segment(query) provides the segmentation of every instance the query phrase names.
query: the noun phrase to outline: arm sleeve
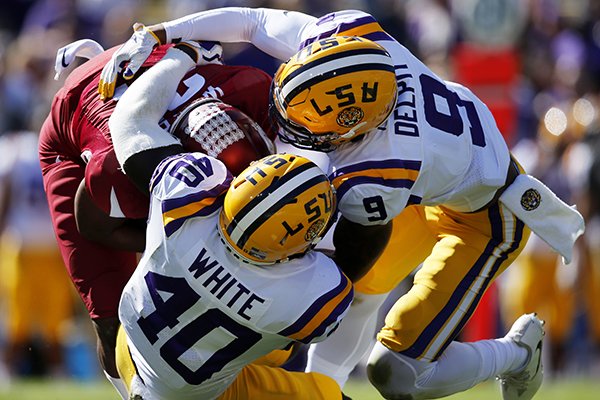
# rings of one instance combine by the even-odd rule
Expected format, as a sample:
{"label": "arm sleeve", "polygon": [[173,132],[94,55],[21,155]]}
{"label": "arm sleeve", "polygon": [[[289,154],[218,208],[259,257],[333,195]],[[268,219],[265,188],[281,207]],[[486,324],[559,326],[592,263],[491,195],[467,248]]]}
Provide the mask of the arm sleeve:
{"label": "arm sleeve", "polygon": [[189,40],[208,40],[224,42],[250,42],[265,53],[282,60],[286,60],[296,53],[303,40],[308,25],[315,22],[318,18],[298,12],[261,8],[226,7],[193,14],[171,21],[162,23],[166,33],[168,43],[174,39]]}
{"label": "arm sleeve", "polygon": [[179,144],[178,140],[160,127],[158,123],[166,111],[180,81],[189,69],[196,65],[186,54],[172,47],[162,60],[136,80],[123,94],[109,120],[109,127],[117,159],[122,168],[127,159],[133,155],[142,151]]}

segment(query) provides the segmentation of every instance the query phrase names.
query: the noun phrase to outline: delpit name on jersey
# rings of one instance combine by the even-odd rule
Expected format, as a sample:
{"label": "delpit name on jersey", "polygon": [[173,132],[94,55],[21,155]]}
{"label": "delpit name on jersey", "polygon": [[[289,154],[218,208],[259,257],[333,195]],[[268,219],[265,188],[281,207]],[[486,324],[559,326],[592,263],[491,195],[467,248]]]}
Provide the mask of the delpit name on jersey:
{"label": "delpit name on jersey", "polygon": [[408,66],[405,64],[395,66],[396,72],[396,79],[398,87],[398,96],[395,108],[393,112],[394,124],[394,134],[418,137],[419,135],[417,111],[416,110],[416,101],[415,90],[412,84],[413,79],[413,75],[407,72]]}
{"label": "delpit name on jersey", "polygon": [[250,320],[254,317],[258,318],[262,315],[263,307],[258,306],[266,303],[266,300],[250,290],[214,259],[209,256],[207,249],[203,247],[196,258],[187,270],[191,274],[194,279],[199,280],[202,286],[213,295],[221,303],[226,306],[242,318],[246,320]]}

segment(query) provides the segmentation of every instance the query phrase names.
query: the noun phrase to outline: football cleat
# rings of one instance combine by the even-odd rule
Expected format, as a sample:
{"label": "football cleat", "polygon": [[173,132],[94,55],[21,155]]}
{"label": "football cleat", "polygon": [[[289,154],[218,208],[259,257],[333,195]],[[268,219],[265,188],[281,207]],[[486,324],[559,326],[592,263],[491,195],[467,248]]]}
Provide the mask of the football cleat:
{"label": "football cleat", "polygon": [[523,315],[517,319],[505,337],[515,342],[517,345],[526,349],[528,353],[528,360],[523,368],[515,372],[506,373],[501,375],[497,378],[501,384],[503,400],[531,400],[541,386],[543,378],[542,353],[542,346],[544,334],[544,321],[540,320],[535,313]]}
{"label": "football cleat", "polygon": [[397,87],[394,63],[388,52],[380,45],[363,37],[345,36],[334,36],[309,44],[280,66],[272,82],[270,97],[269,113],[279,130],[280,139],[285,143],[289,143],[300,148],[324,151],[330,151],[340,144],[353,140],[383,124],[393,110],[397,99]]}
{"label": "football cleat", "polygon": [[257,265],[270,265],[303,255],[321,239],[331,224],[335,213],[335,197],[333,188],[324,172],[313,162],[303,157],[290,154],[273,154],[253,163],[233,180],[225,196],[223,207],[220,214],[218,231],[223,242],[233,255],[241,261]]}

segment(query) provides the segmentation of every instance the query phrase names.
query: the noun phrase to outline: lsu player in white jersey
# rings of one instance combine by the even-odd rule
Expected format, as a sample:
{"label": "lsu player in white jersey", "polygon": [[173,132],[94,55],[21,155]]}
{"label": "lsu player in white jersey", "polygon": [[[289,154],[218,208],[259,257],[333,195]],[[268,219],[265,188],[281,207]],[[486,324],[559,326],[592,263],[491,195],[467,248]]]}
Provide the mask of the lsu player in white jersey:
{"label": "lsu player in white jersey", "polygon": [[[341,389],[333,379],[320,373],[289,372],[272,366],[271,352],[287,349],[295,343],[309,343],[325,339],[336,328],[349,307],[353,297],[352,283],[329,257],[311,249],[329,227],[336,208],[332,186],[324,172],[308,159],[290,154],[274,154],[255,162],[234,178],[221,161],[201,153],[184,153],[181,144],[158,125],[171,97],[163,95],[176,89],[184,75],[194,66],[193,53],[181,51],[181,47],[169,49],[165,57],[132,84],[123,95],[109,121],[116,156],[125,173],[139,186],[150,193],[150,207],[145,251],[137,268],[124,289],[119,306],[119,316],[122,326],[117,341],[117,366],[131,397],[138,395],[145,400],[160,399],[266,399],[343,399]],[[198,101],[188,118],[202,132],[248,129],[230,119],[213,98]]]}
{"label": "lsu player in white jersey", "polygon": [[[497,376],[501,381],[503,399],[531,399],[542,383],[541,349],[544,332],[542,321],[534,314],[521,315],[504,338],[462,344],[455,340],[489,285],[520,254],[532,229],[566,259],[570,261],[574,241],[583,233],[583,220],[578,212],[560,201],[545,185],[525,173],[513,159],[488,109],[471,91],[460,85],[442,80],[381,28],[373,16],[357,10],[340,11],[317,18],[302,13],[268,9],[225,8],[206,11],[146,28],[162,42],[194,39],[249,42],[273,56],[286,61],[276,73],[271,91],[272,113],[279,127],[280,139],[301,149],[328,152],[330,178],[335,185],[342,218],[369,231],[375,239],[385,236],[386,228],[392,230],[391,239],[375,266],[355,285],[358,311],[348,316],[334,335],[311,352],[310,370],[327,373],[343,385],[351,369],[369,348],[369,330],[362,326],[373,322],[375,310],[394,286],[421,264],[410,291],[397,301],[387,316],[369,360],[368,371],[371,382],[387,398],[419,399],[445,397]],[[108,94],[122,61],[132,60],[132,54],[115,54],[103,72],[99,90]],[[366,241],[358,249],[369,250],[371,242]],[[137,46],[135,56],[148,51]]]}

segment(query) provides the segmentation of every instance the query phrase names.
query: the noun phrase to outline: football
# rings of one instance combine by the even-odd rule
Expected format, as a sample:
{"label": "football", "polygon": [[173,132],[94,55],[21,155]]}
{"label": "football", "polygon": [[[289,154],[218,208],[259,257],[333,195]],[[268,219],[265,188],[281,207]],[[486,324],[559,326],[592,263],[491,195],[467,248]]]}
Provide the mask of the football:
{"label": "football", "polygon": [[181,140],[182,144],[187,151],[201,152],[217,158],[223,162],[234,176],[239,174],[253,161],[274,153],[275,149],[273,143],[267,136],[261,127],[240,110],[232,106],[214,99],[203,99],[187,107],[177,118],[172,127],[172,134]]}

